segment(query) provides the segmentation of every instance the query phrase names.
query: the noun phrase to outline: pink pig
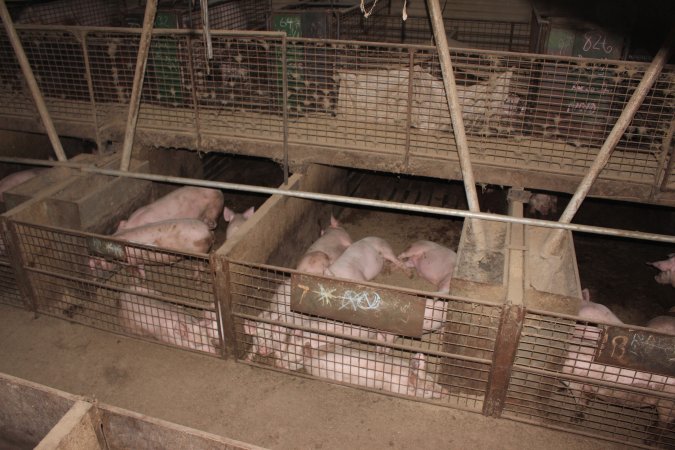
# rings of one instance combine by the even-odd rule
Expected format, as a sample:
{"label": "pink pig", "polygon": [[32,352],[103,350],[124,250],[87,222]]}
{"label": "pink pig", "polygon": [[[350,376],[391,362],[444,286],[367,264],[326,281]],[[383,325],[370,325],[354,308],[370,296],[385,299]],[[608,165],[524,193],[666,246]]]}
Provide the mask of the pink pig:
{"label": "pink pig", "polygon": [[[672,396],[675,392],[675,378],[631,369],[611,366],[596,362],[595,356],[601,340],[602,329],[591,325],[577,324],[572,337],[568,343],[562,373],[579,377],[588,382],[583,382],[571,379],[565,382],[577,405],[577,416],[583,419],[583,412],[591,396],[610,403],[634,407],[652,406],[657,408],[659,426],[666,428],[675,420],[675,403]],[[621,321],[606,307],[590,301],[585,289],[584,300],[578,314],[580,319],[592,323],[599,320],[620,326]],[[655,392],[663,392],[671,395],[667,398],[610,387],[601,384],[592,383],[594,380],[628,386],[633,386]]]}
{"label": "pink pig", "polygon": [[9,190],[33,178],[46,169],[31,169],[27,170],[15,172],[5,177],[0,180],[0,201],[5,201],[3,196],[4,192]]}
{"label": "pink pig", "polygon": [[655,262],[651,263],[646,263],[653,266],[662,271],[654,277],[658,284],[669,284],[673,287],[675,287],[675,253],[668,255],[670,259]]}
{"label": "pink pig", "polygon": [[224,207],[223,212],[224,221],[228,222],[228,226],[226,232],[226,239],[230,239],[247,220],[252,217],[255,212],[255,208],[251,207],[242,213],[236,213],[232,210],[227,207]]}
{"label": "pink pig", "polygon": [[426,373],[426,356],[421,353],[416,353],[408,360],[388,355],[383,355],[369,351],[356,349],[340,348],[339,352],[317,351],[308,346],[302,344],[302,338],[298,341],[296,336],[292,335],[289,339],[289,354],[296,355],[307,372],[314,376],[380,390],[428,399],[439,399],[448,397],[448,391],[437,383]]}
{"label": "pink pig", "polygon": [[[162,249],[194,253],[207,253],[214,241],[214,234],[203,221],[195,219],[176,219],[159,222],[124,230],[113,235],[114,238],[145,245],[161,247]],[[129,246],[125,246],[125,252],[124,261],[128,264],[134,266],[141,266],[145,264],[169,264],[179,260],[180,256],[165,252],[155,252],[151,250],[136,248]],[[98,267],[104,270],[112,270],[115,264],[98,257],[92,257],[89,262],[90,268],[94,269]]]}
{"label": "pink pig", "polygon": [[390,246],[385,240],[378,237],[366,237],[356,242],[347,248],[343,254],[330,266],[325,270],[325,275],[335,277],[357,281],[369,281],[376,277],[381,271],[385,260],[389,261],[406,273],[410,272],[408,268],[400,261],[395,256]]}
{"label": "pink pig", "polygon": [[175,219],[197,219],[203,221],[211,230],[217,226],[218,217],[223,207],[224,199],[221,190],[190,186],[186,186],[175,190],[154,202],[138,209],[126,220],[120,222],[116,234],[124,230],[138,227],[152,223]]}
{"label": "pink pig", "polygon": [[666,333],[671,334],[675,334],[675,307],[671,307],[666,315],[657,316],[653,318],[647,323],[646,327],[651,328],[657,331]]}
{"label": "pink pig", "polygon": [[201,317],[196,317],[186,312],[180,307],[145,296],[149,294],[158,295],[155,291],[139,286],[131,286],[132,293],[122,292],[120,298],[119,318],[125,329],[139,335],[152,337],[160,341],[186,348],[211,353],[216,353],[215,343],[219,342],[218,330],[214,311],[205,311]]}
{"label": "pink pig", "polygon": [[404,261],[406,267],[410,268],[414,267],[420,276],[437,287],[438,292],[445,293],[449,292],[450,283],[457,260],[457,254],[451,249],[427,240],[421,240],[414,243],[405,251],[398,256],[398,259]]}
{"label": "pink pig", "polygon": [[331,215],[331,222],[329,227],[321,232],[321,237],[314,242],[308,249],[298,264],[296,270],[304,272],[322,275],[328,267],[336,261],[352,243],[350,236],[340,225],[338,221]]}

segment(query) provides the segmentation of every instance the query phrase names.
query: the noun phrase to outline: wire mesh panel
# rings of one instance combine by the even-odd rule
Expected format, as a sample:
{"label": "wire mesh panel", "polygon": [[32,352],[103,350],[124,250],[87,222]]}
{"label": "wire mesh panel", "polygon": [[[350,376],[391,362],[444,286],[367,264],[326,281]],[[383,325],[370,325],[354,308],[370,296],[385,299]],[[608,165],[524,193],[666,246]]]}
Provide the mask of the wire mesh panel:
{"label": "wire mesh panel", "polygon": [[[530,48],[530,23],[444,18],[444,25],[450,47],[462,47],[501,51],[528,52]],[[404,22],[400,15],[389,15],[385,13],[371,16],[367,19],[343,21],[340,39],[359,40],[414,44],[433,44],[433,31],[428,17],[409,17]]]}
{"label": "wire mesh panel", "polygon": [[511,378],[504,411],[504,417],[559,428],[638,446],[672,447],[675,443],[675,433],[671,426],[675,415],[675,378],[666,374],[659,374],[644,370],[636,370],[599,362],[596,356],[599,350],[613,342],[602,343],[603,329],[584,323],[528,311]]}
{"label": "wire mesh panel", "polygon": [[[80,41],[76,35],[70,32],[46,30],[29,30],[25,29],[18,32],[36,80],[45,100],[48,109],[53,119],[92,124],[92,108],[85,70],[84,56]],[[35,117],[37,113],[31,97],[7,35],[3,33],[0,37],[0,50],[2,81],[0,92],[3,92],[4,113],[15,116]]]}
{"label": "wire mesh panel", "polygon": [[[385,155],[402,162],[398,170],[405,172],[414,158],[456,162],[457,152],[438,58],[435,47],[297,38],[284,40],[270,35],[212,33],[214,60],[207,59],[203,38],[181,30],[162,30],[155,33],[148,63],[138,124],[139,128],[151,132],[173,131],[174,146],[214,144],[218,138],[277,144],[272,150],[282,157],[285,129],[291,144]],[[475,164],[579,177],[585,173],[648,67],[644,63],[456,49],[450,50],[472,158]],[[85,36],[94,93],[94,106],[88,94],[86,61],[76,37],[69,32],[22,29],[21,34],[54,118],[75,123],[91,122],[93,107],[101,135],[112,129],[120,134],[125,125],[139,35],[139,30],[91,31]],[[672,100],[675,67],[666,66],[620,140],[601,175],[602,179],[658,186],[670,172],[675,105]],[[11,117],[33,117],[33,110],[8,43],[3,40],[0,50],[7,63],[1,70],[3,84],[0,90],[8,106],[1,114]],[[660,188],[671,189],[670,175]],[[325,152],[317,151],[317,160],[325,160]],[[188,144],[180,136],[194,138]]]}
{"label": "wire mesh panel", "polygon": [[284,371],[290,371],[387,393],[432,401],[448,406],[477,411],[482,410],[496,334],[501,307],[407,292],[425,305],[422,338],[406,337],[348,322],[299,313],[291,309],[291,282],[289,273],[271,267],[230,262],[230,290],[238,357]]}
{"label": "wire mesh panel", "polygon": [[[266,28],[267,16],[271,10],[270,0],[227,0],[218,2],[210,2],[208,9],[209,21],[209,28],[212,30],[263,30]],[[192,27],[200,29],[203,28],[202,17],[201,11],[192,11],[189,16],[189,20]]]}
{"label": "wire mesh panel", "polygon": [[200,129],[205,136],[211,134],[248,137],[255,137],[262,140],[281,140],[283,136],[283,110],[284,100],[282,39],[276,38],[250,36],[244,39],[224,34],[212,35],[213,60],[207,59],[205,43],[201,38],[190,41],[194,69],[191,82],[194,87]]}
{"label": "wire mesh panel", "polygon": [[30,279],[38,299],[37,311],[109,331],[153,340],[187,349],[200,351],[215,355],[219,354],[220,342],[214,302],[212,274],[207,256],[168,251],[155,247],[134,244],[108,237],[25,223],[15,223],[20,247]]}
{"label": "wire mesh panel", "polygon": [[14,21],[19,24],[38,24],[49,25],[54,24],[88,26],[112,26],[118,24],[121,19],[124,2],[104,0],[54,0],[47,2],[34,2],[30,5],[26,5],[13,11],[12,16]]}

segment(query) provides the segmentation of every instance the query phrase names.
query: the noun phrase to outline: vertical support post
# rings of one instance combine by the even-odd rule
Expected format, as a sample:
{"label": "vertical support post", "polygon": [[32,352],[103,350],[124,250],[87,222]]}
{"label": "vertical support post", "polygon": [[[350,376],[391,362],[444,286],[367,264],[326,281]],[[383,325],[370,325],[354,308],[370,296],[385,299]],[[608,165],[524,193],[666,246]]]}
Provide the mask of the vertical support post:
{"label": "vertical support post", "polygon": [[235,327],[235,322],[232,313],[230,285],[230,276],[229,263],[224,256],[213,252],[210,257],[210,262],[213,272],[214,285],[213,285],[217,319],[220,338],[221,354],[222,358],[237,358],[237,351]]}
{"label": "vertical support post", "polygon": [[482,415],[494,417],[500,417],[503,410],[511,374],[525,317],[525,308],[521,305],[506,304],[503,308],[494,351],[492,367],[489,375]]}
{"label": "vertical support post", "polygon": [[104,150],[100,134],[100,129],[98,123],[98,115],[92,76],[90,62],[87,45],[87,40],[86,42],[88,32],[83,30],[79,36],[81,44],[85,66],[85,72],[93,115],[97,148],[100,154]]}
{"label": "vertical support post", "polygon": [[191,90],[192,104],[194,112],[194,126],[196,137],[196,143],[197,149],[201,149],[201,128],[200,113],[197,99],[196,82],[195,78],[194,61],[192,47],[192,37],[188,35],[186,36],[187,44],[188,66]]}
{"label": "vertical support post", "polygon": [[405,150],[403,165],[405,170],[408,169],[410,149],[411,133],[412,111],[413,93],[414,83],[413,85],[414,69],[414,51],[411,47],[409,50],[408,67],[409,70],[408,75],[408,93],[407,100],[406,123]]}
{"label": "vertical support post", "polygon": [[33,97],[45,130],[50,140],[56,156],[59,161],[66,161],[67,159],[42,95],[30,65],[5,3],[5,0],[0,0],[0,18],[3,23],[8,36],[16,55],[23,74],[26,79],[29,89]]}
{"label": "vertical support post", "polygon": [[[672,145],[675,132],[675,117],[671,122],[669,130],[662,142],[662,147],[664,150],[660,159],[655,176],[655,183],[658,187],[655,186],[651,193],[650,200],[653,200],[658,190],[662,191],[665,190],[670,178],[675,162],[675,145]],[[661,178],[659,183],[659,177]]]}
{"label": "vertical support post", "polygon": [[[643,77],[608,136],[595,159],[560,218],[559,223],[570,223],[601,171],[607,163],[614,149],[653,85],[669,57],[675,38],[675,27],[670,32],[668,37],[648,68]],[[565,234],[563,229],[555,229],[550,232],[547,239],[542,248],[542,256],[547,257],[557,253],[560,249],[560,245]]]}
{"label": "vertical support post", "polygon": [[289,172],[289,164],[288,145],[289,133],[288,126],[289,128],[288,113],[288,87],[287,64],[287,39],[285,35],[282,39],[282,94],[283,98],[282,103],[283,113],[283,141],[284,163],[284,184],[288,184]]}
{"label": "vertical support post", "polygon": [[[449,50],[442,13],[438,0],[427,0],[427,3],[442,72],[444,85],[458,153],[469,210],[473,212],[479,212],[480,208],[477,196],[476,187],[463,120],[461,106],[459,102]],[[479,247],[485,247],[485,236],[480,221],[472,220],[471,222],[474,239]]]}
{"label": "vertical support post", "polygon": [[20,295],[24,301],[27,310],[33,311],[36,317],[38,312],[37,303],[37,296],[34,290],[33,284],[25,268],[26,266],[20,246],[20,241],[16,229],[16,225],[6,217],[2,217],[1,220],[6,254],[14,272],[15,278]]}
{"label": "vertical support post", "polygon": [[131,159],[131,155],[138,117],[142,88],[148,56],[157,7],[157,0],[146,0],[146,6],[143,27],[139,45],[136,64],[129,110],[125,132],[125,136],[123,144],[120,170],[124,171],[128,171]]}
{"label": "vertical support post", "polygon": [[[524,301],[525,289],[525,225],[513,223],[508,226],[508,262],[507,291],[506,302],[503,308],[493,355],[493,362],[489,377],[483,410],[485,416],[499,417],[503,409],[508,389],[509,382],[519,342],[525,315]],[[527,192],[514,188],[508,192],[509,215],[515,217],[523,217],[523,204],[529,196]]]}

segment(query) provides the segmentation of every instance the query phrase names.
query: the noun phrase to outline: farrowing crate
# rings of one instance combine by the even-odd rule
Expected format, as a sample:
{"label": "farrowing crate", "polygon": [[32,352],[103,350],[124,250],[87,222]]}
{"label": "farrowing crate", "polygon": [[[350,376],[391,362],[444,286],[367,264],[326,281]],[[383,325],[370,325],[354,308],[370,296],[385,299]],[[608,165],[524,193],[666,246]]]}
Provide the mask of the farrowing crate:
{"label": "farrowing crate", "polygon": [[[193,254],[126,242],[109,236],[115,230],[120,219],[125,219],[139,207],[177,187],[173,185],[99,175],[88,175],[79,177],[62,190],[42,202],[29,202],[9,215],[10,226],[30,287],[36,311],[117,333],[157,340],[163,343],[217,355],[222,347],[213,292],[213,277],[208,254]],[[242,167],[235,163],[223,164],[224,157],[203,169],[211,179],[227,178],[241,181],[242,176],[259,177],[261,172]],[[261,199],[231,194],[226,197],[226,205],[241,210],[234,200],[262,203]],[[219,214],[220,227],[214,231],[217,240],[224,241],[226,224]],[[267,183],[282,177],[279,167],[271,163],[277,169],[274,174],[267,173]],[[148,171],[148,162],[134,162],[133,170]],[[114,157],[109,167],[118,167],[120,158]],[[183,152],[190,157],[198,160],[197,154]],[[179,169],[183,171],[189,164],[182,164]]]}
{"label": "farrowing crate", "polygon": [[[17,271],[19,263],[14,252],[14,246],[10,244],[11,238],[8,234],[7,216],[11,214],[12,210],[24,202],[33,199],[43,199],[70,183],[74,170],[62,167],[56,167],[42,171],[36,176],[3,193],[3,200],[0,204],[3,211],[6,211],[0,219],[2,223],[0,231],[0,302],[12,306],[32,308],[25,281]],[[14,171],[36,169],[36,166],[19,166],[7,164],[3,165],[3,169]],[[78,155],[72,160],[80,163],[94,160],[91,155]],[[11,172],[3,171],[5,177]]]}

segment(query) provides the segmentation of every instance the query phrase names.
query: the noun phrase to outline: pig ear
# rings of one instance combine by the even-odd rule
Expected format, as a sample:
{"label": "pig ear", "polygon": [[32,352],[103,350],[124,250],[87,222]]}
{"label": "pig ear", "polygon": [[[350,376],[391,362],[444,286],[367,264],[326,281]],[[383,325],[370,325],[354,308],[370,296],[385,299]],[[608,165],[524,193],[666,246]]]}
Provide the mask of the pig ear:
{"label": "pig ear", "polygon": [[588,289],[587,288],[583,288],[585,289],[582,289],[582,303],[590,303],[590,294]]}
{"label": "pig ear", "polygon": [[246,219],[249,219],[255,212],[255,207],[250,207],[243,213],[243,217]]}
{"label": "pig ear", "polygon": [[234,212],[230,209],[228,207],[224,207],[223,211],[223,215],[224,219],[226,222],[230,222],[234,216]]}
{"label": "pig ear", "polygon": [[336,228],[334,227],[339,227],[339,221],[331,214],[330,222],[330,226]]}

